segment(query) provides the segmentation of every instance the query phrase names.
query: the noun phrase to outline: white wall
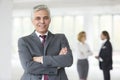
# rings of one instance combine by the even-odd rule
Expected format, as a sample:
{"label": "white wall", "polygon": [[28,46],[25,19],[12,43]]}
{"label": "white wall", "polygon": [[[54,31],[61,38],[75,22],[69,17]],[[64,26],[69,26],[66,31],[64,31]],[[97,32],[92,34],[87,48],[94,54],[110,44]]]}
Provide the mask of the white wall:
{"label": "white wall", "polygon": [[12,43],[11,39],[12,25],[12,0],[0,0],[0,80],[10,80],[11,76],[11,41]]}

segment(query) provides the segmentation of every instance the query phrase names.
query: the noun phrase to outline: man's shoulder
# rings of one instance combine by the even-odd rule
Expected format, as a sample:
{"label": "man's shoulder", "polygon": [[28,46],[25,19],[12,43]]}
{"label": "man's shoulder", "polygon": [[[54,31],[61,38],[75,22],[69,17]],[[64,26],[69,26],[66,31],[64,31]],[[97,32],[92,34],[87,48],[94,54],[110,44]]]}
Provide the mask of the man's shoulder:
{"label": "man's shoulder", "polygon": [[53,34],[57,37],[65,37],[65,34],[59,33]]}
{"label": "man's shoulder", "polygon": [[110,40],[106,41],[105,45],[107,46],[111,46],[112,45],[110,41],[108,41]]}
{"label": "man's shoulder", "polygon": [[65,34],[60,33],[56,33],[55,35],[54,33],[54,38],[61,39],[65,39],[66,38]]}
{"label": "man's shoulder", "polygon": [[23,36],[18,39],[19,40],[24,40],[24,41],[31,38],[31,34],[29,35]]}

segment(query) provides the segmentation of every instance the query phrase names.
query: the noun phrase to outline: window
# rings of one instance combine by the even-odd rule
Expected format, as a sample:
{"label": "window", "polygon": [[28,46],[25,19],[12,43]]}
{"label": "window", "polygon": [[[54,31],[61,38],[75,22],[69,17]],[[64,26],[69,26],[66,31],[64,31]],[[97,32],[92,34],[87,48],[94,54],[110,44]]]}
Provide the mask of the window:
{"label": "window", "polygon": [[101,31],[106,30],[109,32],[111,39],[111,40],[114,50],[120,50],[120,46],[118,45],[120,42],[119,43],[120,39],[120,36],[117,34],[119,34],[120,26],[120,15],[98,15],[93,17],[93,21],[94,25],[93,23],[94,27],[94,48],[96,50],[98,50],[98,46],[97,48],[95,45],[99,45],[100,48],[100,39],[99,41]]}
{"label": "window", "polygon": [[50,28],[50,32],[51,31],[54,33],[61,33],[62,31],[63,26],[62,22],[63,24],[62,20],[62,16],[53,16],[51,22],[51,24],[49,28]]}
{"label": "window", "polygon": [[13,39],[12,37],[13,44],[12,42],[13,46],[12,44],[13,48],[12,52],[13,50],[13,53],[17,53],[17,42],[19,37],[24,36],[29,34],[34,30],[32,25],[31,22],[31,18],[29,17],[15,17],[13,20],[13,31],[12,35]]}
{"label": "window", "polygon": [[[74,43],[75,38],[76,40],[76,36],[78,33],[79,32],[83,30],[83,16],[53,16],[51,22],[50,26],[49,28],[51,32],[56,33],[64,33],[68,39],[70,43],[70,45],[73,45]],[[32,31],[33,33],[34,29],[34,28],[31,22],[31,19],[28,15],[28,17],[14,17],[13,22],[13,53],[17,53],[17,42],[19,37],[31,34]]]}
{"label": "window", "polygon": [[[119,42],[120,40],[120,36],[117,34],[119,34],[120,26],[120,15],[97,15],[93,17],[93,22],[94,30],[93,28],[94,35],[94,39],[93,43],[94,41],[93,48],[94,46],[93,50],[99,50],[100,45],[100,35],[101,31],[106,30],[109,32],[111,39],[111,40],[114,50],[120,50]],[[76,40],[77,36],[77,35],[80,31],[84,30],[84,16],[79,16],[80,15],[76,16],[52,16],[52,22],[51,20],[50,28],[49,28],[51,32],[56,33],[65,33],[65,34],[67,37],[70,43],[70,45],[74,45],[74,40]],[[34,27],[32,26],[31,19],[28,15],[28,17],[14,17],[13,24],[13,51],[16,53],[17,44],[16,44],[19,37],[22,36],[30,34],[32,31],[33,33]],[[97,44],[99,47],[96,47]]]}
{"label": "window", "polygon": [[81,31],[83,31],[84,26],[83,28],[84,22],[84,17],[82,16],[76,16],[75,19],[75,25],[74,29],[75,31],[75,35],[76,35]]}
{"label": "window", "polygon": [[120,34],[119,36],[120,32],[120,15],[114,15],[113,20],[113,39],[114,47],[116,50],[120,50]]}

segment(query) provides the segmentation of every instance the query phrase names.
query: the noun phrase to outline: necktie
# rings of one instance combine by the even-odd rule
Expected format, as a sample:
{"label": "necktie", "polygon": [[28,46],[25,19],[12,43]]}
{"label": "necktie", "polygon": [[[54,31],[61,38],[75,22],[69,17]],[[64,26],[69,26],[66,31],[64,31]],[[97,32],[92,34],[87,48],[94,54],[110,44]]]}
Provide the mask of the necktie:
{"label": "necktie", "polygon": [[42,37],[40,34],[40,37],[42,38],[42,42],[43,48],[46,40],[46,35],[42,35]]}
{"label": "necktie", "polygon": [[[43,39],[42,42],[43,48],[46,40],[46,35],[42,35],[41,37],[41,35],[39,36]],[[44,80],[48,80],[48,75],[44,74]]]}

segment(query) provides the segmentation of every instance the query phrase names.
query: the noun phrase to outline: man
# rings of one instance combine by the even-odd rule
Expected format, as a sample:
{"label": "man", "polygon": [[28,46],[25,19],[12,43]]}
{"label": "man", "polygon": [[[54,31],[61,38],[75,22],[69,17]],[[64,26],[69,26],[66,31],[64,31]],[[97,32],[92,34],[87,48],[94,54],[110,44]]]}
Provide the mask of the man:
{"label": "man", "polygon": [[107,31],[103,31],[101,35],[101,39],[103,42],[103,44],[100,51],[99,56],[96,56],[96,57],[99,61],[99,65],[101,70],[103,71],[104,79],[105,80],[110,80],[110,69],[111,71],[113,67],[112,66],[113,62],[112,57],[112,45],[111,45],[109,33]]}
{"label": "man", "polygon": [[71,66],[73,62],[73,58],[71,49],[70,48],[67,40],[64,34],[53,34],[48,30],[50,22],[51,22],[50,13],[50,12],[47,6],[45,5],[39,5],[34,7],[32,15],[32,22],[35,28],[35,31],[30,35],[23,37],[18,40],[18,47],[19,55],[22,66],[24,70],[24,73],[21,79],[22,80],[68,80],[67,75],[66,77],[65,69],[63,68]]}

